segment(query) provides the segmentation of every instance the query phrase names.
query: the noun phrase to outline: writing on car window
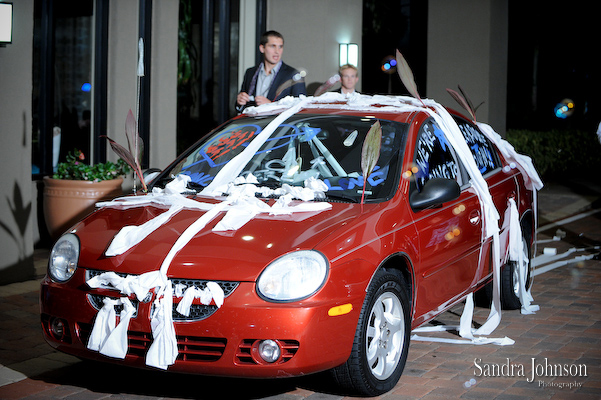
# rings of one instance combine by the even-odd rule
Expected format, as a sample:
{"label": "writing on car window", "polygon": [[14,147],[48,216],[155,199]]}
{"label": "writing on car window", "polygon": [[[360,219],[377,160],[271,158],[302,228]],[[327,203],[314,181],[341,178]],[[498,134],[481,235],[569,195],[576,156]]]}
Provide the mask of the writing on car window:
{"label": "writing on car window", "polygon": [[435,124],[433,120],[428,120],[421,126],[415,151],[415,163],[418,171],[414,174],[418,190],[421,190],[426,182],[433,178],[444,178],[456,180],[459,173],[459,169],[450,145],[445,136],[443,131]]}
{"label": "writing on car window", "polygon": [[[257,186],[277,189],[285,186],[303,186],[312,179],[320,179],[327,187],[327,196],[358,202],[365,192],[365,201],[382,201],[391,197],[398,184],[398,165],[408,129],[408,125],[392,121],[380,120],[382,131],[381,148],[377,163],[372,172],[364,181],[361,165],[362,146],[367,133],[376,120],[372,118],[352,116],[297,114],[277,126],[270,126],[271,134],[252,148],[257,147],[246,160],[247,164],[243,166],[240,175],[245,176],[252,174],[257,181]],[[181,173],[190,176],[190,184],[195,188],[207,186],[228,162],[244,151],[266,128],[277,116],[240,118],[225,126],[188,151],[168,174],[173,177]]]}
{"label": "writing on car window", "polygon": [[475,126],[464,120],[457,118],[456,120],[461,131],[475,160],[477,166],[483,175],[499,167],[499,163],[492,150],[492,145],[485,135],[480,132]]}

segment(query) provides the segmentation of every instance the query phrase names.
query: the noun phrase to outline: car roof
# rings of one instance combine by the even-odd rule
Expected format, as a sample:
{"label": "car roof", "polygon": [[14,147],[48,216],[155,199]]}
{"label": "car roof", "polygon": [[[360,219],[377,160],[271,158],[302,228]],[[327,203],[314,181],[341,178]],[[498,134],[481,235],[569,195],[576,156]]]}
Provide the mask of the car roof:
{"label": "car roof", "polygon": [[[420,100],[406,96],[382,95],[371,95],[355,94],[348,97],[340,93],[329,92],[317,97],[288,97],[276,102],[254,107],[250,107],[244,110],[244,115],[255,116],[260,116],[277,114],[300,105],[300,109],[295,113],[312,114],[349,115],[354,116],[373,117],[401,122],[409,123],[413,117],[414,113],[434,110],[433,106],[434,102],[428,99]],[[459,115],[455,110],[449,110],[451,114]]]}

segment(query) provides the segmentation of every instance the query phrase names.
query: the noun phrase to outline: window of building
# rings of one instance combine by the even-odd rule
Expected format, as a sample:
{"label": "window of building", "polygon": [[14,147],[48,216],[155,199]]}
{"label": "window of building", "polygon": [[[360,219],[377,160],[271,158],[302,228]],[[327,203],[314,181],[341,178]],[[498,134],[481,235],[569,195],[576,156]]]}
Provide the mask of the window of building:
{"label": "window of building", "polygon": [[178,86],[177,154],[179,154],[215,127],[236,114],[234,104],[239,88],[238,77],[238,61],[240,0],[223,1],[201,0],[203,1],[180,0],[179,31]]}
{"label": "window of building", "polygon": [[52,174],[59,162],[64,161],[67,153],[77,149],[85,153],[87,162],[91,161],[92,139],[91,133],[94,35],[94,0],[83,0],[76,2],[59,1],[51,2],[36,0],[35,4],[33,89],[33,119],[32,174],[36,177]]}

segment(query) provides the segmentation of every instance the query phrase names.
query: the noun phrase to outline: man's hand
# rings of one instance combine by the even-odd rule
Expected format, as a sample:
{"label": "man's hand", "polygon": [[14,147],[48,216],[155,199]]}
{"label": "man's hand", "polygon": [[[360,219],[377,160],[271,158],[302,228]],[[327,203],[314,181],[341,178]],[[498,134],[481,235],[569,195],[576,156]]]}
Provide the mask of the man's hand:
{"label": "man's hand", "polygon": [[267,97],[261,96],[257,96],[256,95],[255,100],[258,106],[259,105],[270,103],[271,103],[271,99],[270,101]]}
{"label": "man's hand", "polygon": [[240,92],[237,96],[237,104],[242,105],[246,105],[250,98],[247,92]]}

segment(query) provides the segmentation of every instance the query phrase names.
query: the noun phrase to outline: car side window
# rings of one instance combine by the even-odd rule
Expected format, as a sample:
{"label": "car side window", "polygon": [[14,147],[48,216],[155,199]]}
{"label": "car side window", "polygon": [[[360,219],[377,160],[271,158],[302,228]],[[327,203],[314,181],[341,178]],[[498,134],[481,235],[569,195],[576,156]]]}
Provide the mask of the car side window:
{"label": "car side window", "polygon": [[460,118],[456,118],[456,121],[471,151],[477,166],[481,173],[484,175],[500,166],[500,162],[492,144],[484,134],[474,125],[467,121]]}
{"label": "car side window", "polygon": [[450,179],[458,181],[459,173],[459,167],[450,144],[446,138],[444,133],[431,118],[422,125],[418,134],[414,158],[416,170],[414,174],[417,189],[421,191],[426,182],[431,179],[437,177]]}

